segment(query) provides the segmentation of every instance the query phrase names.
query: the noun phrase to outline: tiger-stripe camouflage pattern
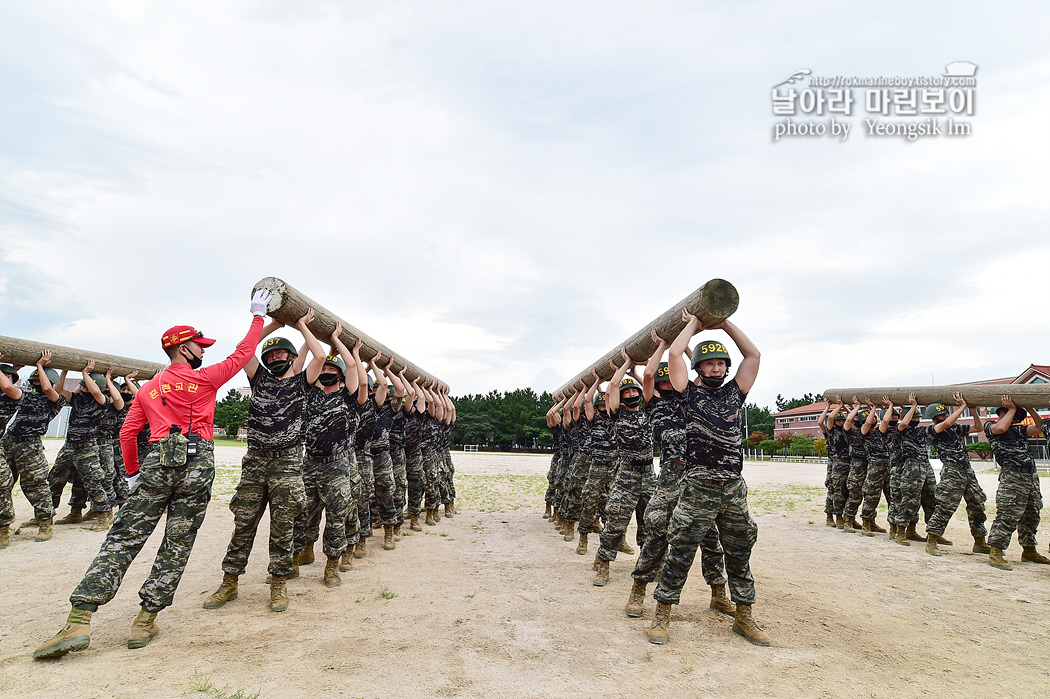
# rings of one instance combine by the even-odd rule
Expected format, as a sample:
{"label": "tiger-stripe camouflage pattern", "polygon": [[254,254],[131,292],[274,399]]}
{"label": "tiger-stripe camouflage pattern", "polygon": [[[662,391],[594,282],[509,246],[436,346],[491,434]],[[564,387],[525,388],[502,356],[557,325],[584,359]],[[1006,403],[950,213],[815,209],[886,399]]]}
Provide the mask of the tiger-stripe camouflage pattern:
{"label": "tiger-stripe camouflage pattern", "polygon": [[375,488],[372,456],[367,449],[355,451],[355,457],[358,469],[362,482],[362,492],[361,497],[358,501],[358,520],[359,538],[365,538],[371,537],[371,502],[375,495]]}
{"label": "tiger-stripe camouflage pattern", "polygon": [[53,507],[58,507],[65,485],[72,480],[74,472],[78,475],[90,499],[93,511],[104,511],[111,508],[103,483],[105,475],[100,462],[98,445],[95,439],[78,442],[67,439],[59,452],[48,476],[48,483],[51,494]]}
{"label": "tiger-stripe camouflage pattern", "polygon": [[986,496],[979,484],[971,465],[967,463],[943,462],[939,483],[936,490],[937,506],[934,514],[927,524],[927,532],[942,537],[950,519],[957,509],[961,501],[965,499],[967,517],[971,534],[975,537],[985,537],[987,533],[985,523],[987,519],[985,509]]}
{"label": "tiger-stripe camouflage pattern", "polygon": [[835,515],[842,515],[845,506],[846,496],[846,480],[849,472],[848,447],[844,430],[841,426],[833,426],[825,436],[828,459],[825,483],[826,491],[825,513]]}
{"label": "tiger-stripe camouflage pattern", "polygon": [[858,423],[845,432],[849,448],[849,470],[846,482],[847,497],[843,513],[845,517],[855,517],[862,502],[863,496],[863,486],[867,472],[867,455],[865,445],[865,438]]}
{"label": "tiger-stripe camouflage pattern", "polygon": [[641,547],[648,540],[649,534],[644,521],[645,512],[656,487],[656,482],[651,460],[647,463],[621,460],[606,504],[607,521],[600,537],[600,547],[597,554],[598,558],[605,561],[614,561],[633,514],[637,522],[636,543]]}
{"label": "tiger-stripe camouflage pattern", "polygon": [[[6,456],[6,462],[10,476],[19,483],[23,493],[34,509],[34,517],[38,519],[51,519],[54,515],[54,507],[48,482],[49,465],[46,458],[42,440],[39,436],[19,438],[12,437],[9,432],[3,439],[1,456]],[[11,487],[0,491],[0,501],[4,496],[5,492],[10,499]],[[5,487],[0,481],[0,490]]]}
{"label": "tiger-stripe camouflage pattern", "polygon": [[990,546],[1006,551],[1015,528],[1020,546],[1037,546],[1036,533],[1039,524],[1042,505],[1039,477],[1029,449],[1026,427],[1013,424],[1001,435],[993,433],[991,429],[995,423],[987,423],[984,428],[996,461],[1000,467],[999,482],[996,494],[996,515],[991,527],[987,541]]}
{"label": "tiger-stripe camouflage pattern", "polygon": [[307,543],[316,542],[319,536],[321,512],[325,514],[325,525],[322,546],[324,554],[330,558],[343,555],[347,547],[346,523],[352,501],[349,457],[346,453],[313,461],[308,454],[303,460],[303,480],[305,496],[305,506],[296,518],[294,528],[294,553],[301,552]]}
{"label": "tiger-stripe camouflage pattern", "polygon": [[401,525],[404,521],[404,514],[407,502],[408,482],[406,456],[403,447],[391,444],[390,456],[393,468],[394,483],[393,502],[395,513],[395,525]]}
{"label": "tiger-stripe camouflage pattern", "polygon": [[423,454],[420,448],[414,452],[406,455],[407,499],[408,514],[413,517],[418,517],[422,510],[422,505],[425,489],[425,475]]}

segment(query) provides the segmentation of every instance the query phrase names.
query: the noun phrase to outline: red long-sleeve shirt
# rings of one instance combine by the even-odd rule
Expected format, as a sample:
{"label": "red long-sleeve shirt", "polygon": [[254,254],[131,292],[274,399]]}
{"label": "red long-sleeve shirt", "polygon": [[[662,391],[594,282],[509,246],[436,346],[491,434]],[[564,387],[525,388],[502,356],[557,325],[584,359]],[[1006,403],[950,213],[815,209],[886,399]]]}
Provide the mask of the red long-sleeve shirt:
{"label": "red long-sleeve shirt", "polygon": [[120,443],[126,471],[130,477],[140,470],[136,436],[148,421],[151,431],[150,442],[159,441],[169,434],[171,425],[179,425],[185,435],[187,425],[203,439],[212,440],[216,396],[219,389],[239,372],[253,356],[262,334],[263,318],[255,315],[249,331],[233,353],[222,362],[196,370],[184,363],[174,363],[142,385],[133,402],[120,432]]}

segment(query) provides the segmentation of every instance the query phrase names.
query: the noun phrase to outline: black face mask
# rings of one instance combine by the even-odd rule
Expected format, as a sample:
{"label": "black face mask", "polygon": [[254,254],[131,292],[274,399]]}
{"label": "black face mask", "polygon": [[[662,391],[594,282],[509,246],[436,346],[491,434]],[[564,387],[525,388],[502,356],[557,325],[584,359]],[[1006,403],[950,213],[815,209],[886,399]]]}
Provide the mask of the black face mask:
{"label": "black face mask", "polygon": [[122,398],[125,402],[129,402],[133,399],[133,395],[129,392],[121,392],[120,394]]}
{"label": "black face mask", "polygon": [[624,405],[630,408],[634,408],[639,406],[642,401],[642,396],[633,396],[628,398],[624,398],[623,401]]}
{"label": "black face mask", "polygon": [[722,386],[725,380],[725,376],[719,377],[713,377],[701,376],[701,383],[705,386],[711,388],[717,388]]}
{"label": "black face mask", "polygon": [[327,386],[331,386],[337,384],[341,377],[337,374],[331,373],[327,373],[325,374],[321,374],[318,379],[322,385]]}
{"label": "black face mask", "polygon": [[198,369],[202,364],[202,358],[198,357],[188,350],[190,355],[187,357],[184,355],[192,369]]}
{"label": "black face mask", "polygon": [[292,364],[292,360],[288,359],[284,359],[280,360],[274,360],[266,362],[265,366],[277,377],[283,376],[288,371]]}

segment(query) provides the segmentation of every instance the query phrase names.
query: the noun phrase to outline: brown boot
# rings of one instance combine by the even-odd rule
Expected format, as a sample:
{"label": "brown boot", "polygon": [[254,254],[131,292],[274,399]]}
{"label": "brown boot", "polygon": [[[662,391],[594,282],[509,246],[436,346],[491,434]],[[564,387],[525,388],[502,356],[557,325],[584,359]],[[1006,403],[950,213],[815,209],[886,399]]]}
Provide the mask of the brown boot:
{"label": "brown boot", "polygon": [[843,529],[844,525],[844,520],[843,515],[839,514],[835,516],[836,527],[841,530]]}
{"label": "brown boot", "polygon": [[97,519],[100,513],[100,512],[89,508],[88,512],[83,515],[81,522],[82,523],[88,522]]}
{"label": "brown boot", "polygon": [[717,585],[710,585],[712,594],[709,609],[718,611],[729,616],[734,616],[736,612],[736,606],[732,603],[727,594],[725,583]]}
{"label": "brown boot", "polygon": [[563,538],[564,541],[572,541],[574,537],[574,529],[575,523],[571,522],[567,522],[566,529]]}
{"label": "brown boot", "polygon": [[451,512],[451,516],[457,515],[460,514],[458,510],[455,505],[455,501],[453,499],[449,504]]}
{"label": "brown boot", "polygon": [[328,557],[323,578],[325,587],[341,587],[341,580],[339,575],[340,563],[340,556]]}
{"label": "brown boot", "polygon": [[60,525],[74,524],[82,522],[84,518],[82,508],[72,508],[71,506],[70,512],[64,517],[55,521],[54,523]]}
{"label": "brown boot", "polygon": [[418,532],[422,531],[422,528],[419,523],[419,518],[418,514],[416,515],[410,515],[410,530]]}
{"label": "brown boot", "polygon": [[751,605],[738,604],[736,607],[735,619],[733,627],[734,632],[744,637],[753,644],[761,646],[771,646],[770,637],[754,622],[751,611]]}
{"label": "brown boot", "polygon": [[33,537],[35,541],[47,541],[51,539],[53,534],[52,519],[40,520],[37,536]]}
{"label": "brown boot", "polygon": [[646,587],[647,583],[643,581],[634,580],[628,601],[625,607],[625,614],[630,617],[636,618],[642,616]]}
{"label": "brown boot", "polygon": [[874,532],[872,530],[872,524],[873,520],[864,518],[862,518],[862,527],[860,532],[863,536],[872,537],[874,536]]}
{"label": "brown boot", "polygon": [[69,652],[83,650],[89,647],[90,639],[90,620],[93,612],[75,608],[69,613],[65,626],[52,638],[34,651],[32,655],[34,659],[57,657]]}
{"label": "brown boot", "polygon": [[95,524],[88,528],[89,530],[98,532],[103,531],[108,531],[113,522],[113,515],[112,510],[99,511]]}
{"label": "brown boot", "polygon": [[444,516],[450,518],[454,517],[454,512],[453,507],[451,502],[449,502],[444,504]]}
{"label": "brown boot", "polygon": [[128,635],[127,646],[130,649],[137,649],[148,645],[152,638],[160,633],[159,627],[154,623],[157,616],[156,612],[151,613],[141,608],[139,612],[134,620]]}
{"label": "brown boot", "polygon": [[441,507],[435,507],[433,510],[433,515],[435,523],[439,523],[441,520]]}
{"label": "brown boot", "polygon": [[429,526],[435,526],[436,522],[434,521],[432,508],[427,508],[425,518],[425,524]]}
{"label": "brown boot", "polygon": [[346,572],[353,569],[353,559],[352,546],[348,546],[347,551],[340,557],[339,572]]}
{"label": "brown boot", "polygon": [[226,573],[218,590],[206,599],[203,605],[204,609],[216,609],[221,607],[226,603],[237,599],[238,593],[238,576]]}
{"label": "brown boot", "polygon": [[938,535],[936,538],[937,543],[940,545],[949,546],[953,545],[952,541],[948,540],[942,536]]}
{"label": "brown boot", "polygon": [[829,527],[835,527],[836,525],[834,517],[832,514],[828,513],[826,516],[826,520],[825,524]]}
{"label": "brown boot", "polygon": [[977,553],[986,554],[990,553],[990,548],[988,545],[984,536],[980,536],[978,537],[974,537],[974,543],[972,549],[972,553]]}
{"label": "brown boot", "polygon": [[609,563],[610,562],[598,559],[596,560],[597,566],[597,570],[596,575],[593,581],[593,586],[605,586],[609,581]]}
{"label": "brown boot", "polygon": [[401,525],[394,525],[393,533],[395,542],[399,542],[401,538]]}
{"label": "brown boot", "polygon": [[890,523],[889,528],[889,537],[891,540],[895,540],[897,531],[897,525]]}
{"label": "brown boot", "polygon": [[0,525],[0,550],[8,547],[10,543],[10,529],[9,525]]}
{"label": "brown boot", "polygon": [[873,517],[870,521],[870,528],[874,535],[875,534],[882,533],[886,533],[886,529],[879,526]]}
{"label": "brown boot", "polygon": [[908,540],[906,535],[906,531],[905,527],[898,525],[896,531],[896,536],[894,540],[897,543],[904,546],[910,546],[910,542]]}
{"label": "brown boot", "polygon": [[314,546],[314,542],[311,541],[306,543],[298,558],[298,565],[307,565],[311,564],[315,561]]}
{"label": "brown boot", "polygon": [[588,534],[580,532],[579,537],[579,541],[578,545],[576,549],[576,553],[580,555],[586,555],[588,548]]}
{"label": "brown boot", "polygon": [[669,638],[669,629],[671,605],[658,602],[650,629],[648,631],[648,642],[660,645],[667,643]]}
{"label": "brown boot", "polygon": [[854,524],[854,517],[844,517],[842,531],[846,533],[854,533],[855,529]]}
{"label": "brown boot", "polygon": [[604,528],[599,518],[596,517],[593,524],[592,528],[592,532],[596,535],[600,535],[603,531]]}
{"label": "brown boot", "polygon": [[910,541],[925,541],[925,538],[919,535],[916,531],[916,523],[911,523],[908,527],[905,533],[906,538]]}
{"label": "brown boot", "polygon": [[937,547],[937,537],[933,534],[927,533],[926,546],[926,552],[933,556],[941,556],[942,554]]}
{"label": "brown boot", "polygon": [[551,503],[546,503],[546,507],[543,516],[544,519],[549,519],[552,514],[552,508]]}
{"label": "brown boot", "polygon": [[280,612],[285,611],[288,607],[290,602],[287,590],[285,576],[275,574],[272,576],[271,589],[271,598],[270,607],[272,612]]}
{"label": "brown boot", "polygon": [[1038,553],[1035,546],[1022,546],[1021,562],[1031,562],[1039,564],[1050,564],[1050,559]]}
{"label": "brown boot", "polygon": [[384,537],[383,550],[394,550],[396,547],[396,543],[394,542],[393,529],[393,525],[384,525]]}
{"label": "brown boot", "polygon": [[568,529],[569,524],[567,520],[563,517],[557,522],[556,529],[558,533],[564,536]]}
{"label": "brown boot", "polygon": [[625,553],[623,554],[631,555],[635,554],[635,550],[631,546],[627,544],[626,539],[622,536],[618,548],[618,552]]}
{"label": "brown boot", "polygon": [[1005,570],[1012,570],[1012,566],[1005,561],[1002,550],[994,546],[990,546],[988,565]]}
{"label": "brown boot", "polygon": [[367,537],[360,537],[354,549],[353,557],[359,559],[365,558],[367,555],[366,545]]}
{"label": "brown boot", "polygon": [[299,555],[293,554],[292,563],[292,569],[291,573],[287,576],[286,575],[286,579],[293,579],[298,578],[300,573],[299,568]]}

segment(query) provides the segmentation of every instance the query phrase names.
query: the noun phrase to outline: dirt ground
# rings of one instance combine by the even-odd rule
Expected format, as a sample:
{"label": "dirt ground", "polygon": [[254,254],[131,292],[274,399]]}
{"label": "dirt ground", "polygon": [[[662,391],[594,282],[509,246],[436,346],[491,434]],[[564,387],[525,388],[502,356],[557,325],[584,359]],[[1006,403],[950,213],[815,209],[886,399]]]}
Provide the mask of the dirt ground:
{"label": "dirt ground", "polygon": [[[127,650],[124,634],[138,608],[137,590],[149,570],[161,536],[155,533],[127,574],[123,589],[93,618],[91,648],[55,661],[32,661],[30,652],[62,626],[69,598],[104,536],[79,527],[58,527],[51,543],[34,543],[31,532],[16,535],[0,561],[0,695],[14,697],[382,697],[740,697],[1050,696],[1050,567],[1018,563],[1011,573],[993,569],[971,551],[964,511],[957,512],[945,534],[956,543],[943,558],[930,558],[919,544],[906,549],[886,539],[844,534],[823,525],[823,466],[749,462],[745,469],[760,535],[752,560],[758,595],[754,616],[773,638],[772,648],[753,647],[731,631],[731,619],[708,609],[709,591],[698,574],[689,579],[681,605],[673,609],[670,644],[651,646],[644,635],[656,603],[647,598],[643,619],[623,615],[634,557],[620,555],[606,588],[591,586],[593,555],[581,556],[541,516],[547,456],[455,454],[460,515],[401,540],[395,552],[373,547],[335,590],[321,585],[322,563],[302,567],[302,577],[289,583],[292,607],[280,615],[268,611],[265,518],[237,601],[210,612],[200,606],[221,580],[220,562],[233,527],[228,503],[243,448],[219,448],[216,493],[173,606],[157,618],[163,632],[144,650]],[[17,523],[32,514],[16,488]],[[981,474],[981,483],[993,501],[996,476]],[[1019,561],[1016,540],[1006,558]]]}

